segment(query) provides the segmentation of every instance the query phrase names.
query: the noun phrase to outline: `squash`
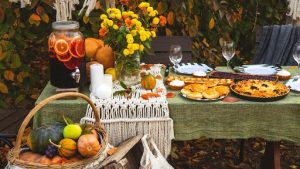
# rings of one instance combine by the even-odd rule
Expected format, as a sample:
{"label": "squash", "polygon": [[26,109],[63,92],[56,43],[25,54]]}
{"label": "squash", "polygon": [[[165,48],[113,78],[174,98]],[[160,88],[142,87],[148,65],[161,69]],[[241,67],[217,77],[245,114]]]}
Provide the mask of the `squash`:
{"label": "squash", "polygon": [[106,45],[98,49],[96,53],[95,60],[100,63],[104,66],[104,70],[105,69],[109,68],[114,67],[114,54],[112,48]]}
{"label": "squash", "polygon": [[58,145],[52,142],[52,140],[50,140],[50,143],[58,148],[58,151],[60,156],[68,158],[74,156],[77,151],[77,144],[74,140],[67,138],[65,138],[61,140]]}
{"label": "squash", "polygon": [[141,80],[141,85],[144,89],[149,90],[151,90],[155,88],[156,84],[156,80],[155,76],[154,76],[150,74],[143,76]]}
{"label": "squash", "polygon": [[61,123],[54,123],[54,124],[47,126],[45,126],[45,125],[31,131],[27,138],[27,144],[31,151],[42,154],[44,154],[46,149],[47,149],[49,143],[49,139],[53,140],[52,141],[52,142],[57,143],[63,138],[63,133],[64,125]]}
{"label": "squash", "polygon": [[101,148],[101,146],[97,138],[94,134],[86,134],[81,136],[78,141],[78,152],[84,157],[91,157],[97,155],[99,151]]}

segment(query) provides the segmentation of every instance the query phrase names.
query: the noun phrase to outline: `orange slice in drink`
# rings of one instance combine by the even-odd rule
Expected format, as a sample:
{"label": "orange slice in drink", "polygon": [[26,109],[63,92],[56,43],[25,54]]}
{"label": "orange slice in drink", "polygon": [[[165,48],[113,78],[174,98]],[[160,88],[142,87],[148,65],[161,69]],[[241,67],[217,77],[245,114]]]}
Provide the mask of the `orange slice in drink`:
{"label": "orange slice in drink", "polygon": [[79,37],[76,37],[72,39],[70,45],[70,52],[72,56],[76,58],[80,58],[84,56],[85,54],[85,43],[83,39]]}
{"label": "orange slice in drink", "polygon": [[64,62],[64,66],[70,70],[74,70],[75,68],[80,66],[84,59],[82,58],[78,58],[72,57],[71,60],[70,60],[66,62]]}
{"label": "orange slice in drink", "polygon": [[66,55],[59,55],[57,54],[56,56],[59,61],[63,62],[67,62],[71,60],[72,58],[72,56],[68,53],[64,54]]}
{"label": "orange slice in drink", "polygon": [[67,55],[69,50],[69,46],[67,41],[63,39],[60,39],[56,41],[54,46],[54,50],[57,55],[63,56]]}

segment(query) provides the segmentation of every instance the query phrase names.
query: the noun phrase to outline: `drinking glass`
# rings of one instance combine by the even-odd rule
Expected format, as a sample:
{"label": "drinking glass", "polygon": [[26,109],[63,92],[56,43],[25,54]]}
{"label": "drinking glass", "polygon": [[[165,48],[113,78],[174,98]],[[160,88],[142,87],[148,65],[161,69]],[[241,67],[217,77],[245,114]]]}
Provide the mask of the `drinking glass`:
{"label": "drinking glass", "polygon": [[222,54],[225,59],[226,59],[227,63],[227,69],[230,70],[231,70],[230,67],[230,60],[234,57],[235,53],[235,49],[234,42],[230,41],[225,41],[222,48]]}
{"label": "drinking glass", "polygon": [[182,54],[181,46],[179,45],[171,45],[170,50],[169,58],[172,63],[174,66],[180,63],[182,59],[183,55]]}
{"label": "drinking glass", "polygon": [[298,63],[298,67],[299,71],[298,75],[294,76],[297,78],[300,78],[300,43],[296,43],[294,46],[293,50],[293,54],[294,60]]}

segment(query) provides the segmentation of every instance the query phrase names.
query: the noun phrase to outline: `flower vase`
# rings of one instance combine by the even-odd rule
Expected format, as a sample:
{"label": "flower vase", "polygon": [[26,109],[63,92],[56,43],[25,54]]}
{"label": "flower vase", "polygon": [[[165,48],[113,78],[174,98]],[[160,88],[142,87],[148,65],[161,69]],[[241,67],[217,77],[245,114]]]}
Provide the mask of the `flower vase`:
{"label": "flower vase", "polygon": [[129,56],[125,56],[121,54],[117,53],[115,53],[115,61],[116,77],[118,82],[122,81],[124,83],[128,86],[136,85],[136,84],[140,83],[140,55],[139,53],[135,53],[135,54]]}

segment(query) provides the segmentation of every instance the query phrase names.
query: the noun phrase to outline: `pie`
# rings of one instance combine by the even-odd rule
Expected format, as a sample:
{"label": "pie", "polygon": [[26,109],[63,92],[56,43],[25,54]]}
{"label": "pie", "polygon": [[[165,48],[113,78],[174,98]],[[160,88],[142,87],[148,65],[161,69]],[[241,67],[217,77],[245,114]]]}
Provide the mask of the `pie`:
{"label": "pie", "polygon": [[260,98],[265,98],[276,97],[284,95],[288,93],[289,91],[288,87],[287,87],[283,84],[279,82],[263,80],[244,80],[236,83],[231,86],[232,90],[237,93],[241,95]]}
{"label": "pie", "polygon": [[234,82],[233,81],[232,79],[224,79],[210,78],[202,77],[204,78],[197,77],[181,76],[177,76],[171,75],[167,77],[166,80],[168,83],[174,80],[180,80],[185,82],[185,84],[206,84],[211,87],[219,85],[226,85],[230,86],[229,85]]}
{"label": "pie", "polygon": [[185,97],[193,99],[206,99],[210,100],[220,98],[221,96],[225,96],[229,94],[230,91],[228,86],[220,85],[222,86],[212,86],[204,84],[192,84],[185,86],[181,91],[181,92]]}

